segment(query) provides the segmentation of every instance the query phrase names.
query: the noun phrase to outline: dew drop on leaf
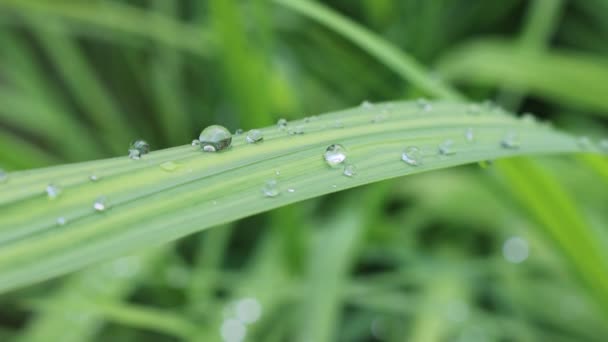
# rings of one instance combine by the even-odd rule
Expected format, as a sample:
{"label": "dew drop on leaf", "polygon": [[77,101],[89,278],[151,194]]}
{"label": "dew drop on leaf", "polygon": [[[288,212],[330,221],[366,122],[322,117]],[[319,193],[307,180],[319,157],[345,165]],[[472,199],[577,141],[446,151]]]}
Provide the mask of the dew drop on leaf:
{"label": "dew drop on leaf", "polygon": [[324,155],[324,159],[329,166],[333,168],[338,166],[345,161],[347,157],[346,150],[342,145],[338,144],[332,144],[326,148]]}
{"label": "dew drop on leaf", "polygon": [[94,201],[93,205],[93,209],[99,212],[102,212],[106,210],[107,208],[106,199],[104,196],[100,196]]}
{"label": "dew drop on leaf", "polygon": [[296,192],[294,191],[296,190],[292,188],[288,188],[287,191],[287,192],[292,193]]}
{"label": "dew drop on leaf", "polygon": [[252,129],[247,133],[246,138],[247,143],[251,144],[258,143],[262,141],[263,141],[263,134],[261,130],[257,129]]}
{"label": "dew drop on leaf", "polygon": [[191,146],[196,147],[200,146],[200,141],[201,140],[195,139],[193,140],[192,141]]}
{"label": "dew drop on leaf", "polygon": [[53,184],[49,184],[46,188],[46,192],[49,199],[53,200],[57,198],[61,194],[62,190],[59,186]]}
{"label": "dew drop on leaf", "polygon": [[421,98],[417,100],[417,104],[419,108],[420,109],[425,112],[429,112],[432,111],[432,105],[427,99]]}
{"label": "dew drop on leaf", "polygon": [[277,122],[277,127],[281,130],[285,130],[287,127],[287,120],[283,118],[280,118]]}
{"label": "dew drop on leaf", "polygon": [[271,179],[267,181],[266,182],[262,188],[262,190],[263,194],[267,197],[275,197],[279,195],[280,191],[279,189],[277,180],[273,179]]}
{"label": "dew drop on leaf", "polygon": [[473,128],[467,128],[465,131],[465,137],[466,141],[470,143],[474,142],[475,138],[475,136]]}
{"label": "dew drop on leaf", "polygon": [[236,129],[234,134],[236,135],[240,135],[244,133],[244,130],[240,128]]}
{"label": "dew drop on leaf", "polygon": [[129,158],[136,160],[140,159],[145,154],[149,153],[150,149],[150,147],[148,143],[144,140],[139,139],[134,141],[130,144],[128,152],[129,152]]}
{"label": "dew drop on leaf", "polygon": [[200,145],[205,152],[215,152],[224,150],[231,146],[232,138],[232,134],[225,127],[218,125],[212,125],[203,129],[199,137]]}
{"label": "dew drop on leaf", "polygon": [[159,165],[162,170],[168,172],[172,172],[178,169],[180,165],[177,163],[172,161],[169,161],[162,163]]}
{"label": "dew drop on leaf", "polygon": [[357,171],[357,169],[355,165],[351,164],[348,164],[344,166],[343,174],[348,177],[352,177],[356,175]]}
{"label": "dew drop on leaf", "polygon": [[97,182],[100,178],[97,174],[92,174],[89,176],[89,180],[93,182]]}
{"label": "dew drop on leaf", "polygon": [[408,146],[410,147],[406,147],[402,153],[401,157],[402,161],[409,165],[413,166],[417,166],[422,164],[422,153],[420,149],[418,147],[414,146]]}
{"label": "dew drop on leaf", "polygon": [[62,226],[66,224],[67,223],[67,219],[64,217],[58,217],[56,221],[57,225]]}
{"label": "dew drop on leaf", "polygon": [[440,154],[445,156],[452,155],[456,153],[453,147],[454,145],[454,141],[450,139],[448,139],[438,145],[438,150]]}
{"label": "dew drop on leaf", "polygon": [[509,132],[507,133],[506,133],[501,142],[501,146],[506,149],[517,149],[519,148],[521,144],[519,139],[519,135],[515,132]]}

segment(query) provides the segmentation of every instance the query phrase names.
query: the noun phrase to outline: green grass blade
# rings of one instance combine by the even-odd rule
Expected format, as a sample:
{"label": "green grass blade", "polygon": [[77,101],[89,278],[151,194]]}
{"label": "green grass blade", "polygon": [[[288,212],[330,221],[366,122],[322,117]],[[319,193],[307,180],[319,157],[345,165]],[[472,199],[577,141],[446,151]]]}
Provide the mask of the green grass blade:
{"label": "green grass blade", "polygon": [[605,59],[587,53],[560,51],[553,50],[549,52],[534,52],[518,51],[517,46],[512,43],[488,40],[468,44],[443,57],[438,69],[443,76],[450,80],[471,84],[493,86],[504,85],[514,89],[528,89],[532,95],[541,96],[560,104],[580,107],[584,109],[595,110],[600,114],[608,115],[608,102],[604,101],[604,96],[608,91],[606,80],[608,76],[608,63]]}
{"label": "green grass blade", "polygon": [[431,95],[439,98],[456,99],[463,97],[444,84],[439,80],[434,80],[428,77],[423,68],[417,61],[408,55],[403,53],[397,48],[378,37],[357,24],[335,13],[321,4],[316,2],[299,0],[276,0],[274,1],[293,10],[301,14],[308,16],[316,20],[348,38],[401,75],[405,79],[410,80],[414,86]]}
{"label": "green grass blade", "polygon": [[[305,134],[296,136],[274,127],[264,129],[265,141],[257,145],[246,144],[243,136],[235,136],[232,149],[224,153],[203,153],[189,146],[179,147],[152,153],[137,162],[125,157],[10,174],[0,196],[0,290],[6,290],[72,271],[92,263],[148,246],[166,242],[205,228],[317,196],[385,179],[484,160],[521,155],[573,152],[580,150],[575,138],[536,124],[519,120],[496,109],[481,106],[481,115],[468,114],[469,105],[450,102],[434,102],[430,111],[423,110],[419,103],[397,102],[336,112],[315,119],[293,122],[289,125],[304,125]],[[358,174],[353,178],[342,176],[342,170],[329,169],[321,158],[325,148],[332,143],[342,143],[349,151],[349,161],[358,167]],[[407,146],[418,146],[424,155],[423,165],[410,167],[400,160],[402,150]],[[260,191],[266,180],[277,177],[283,194],[275,198],[265,198]],[[508,132],[518,132],[522,144],[520,149],[501,148],[501,140]],[[43,190],[50,182],[63,187],[63,193],[55,200],[48,200]],[[447,139],[454,140],[453,155],[447,156],[438,154],[438,145]],[[98,196],[106,196],[109,209],[102,213],[94,212],[92,205]],[[475,143],[466,142],[464,134],[469,127],[476,133]],[[159,165],[170,161],[178,165],[174,172],[164,171]],[[60,216],[69,222],[60,228],[55,223]],[[87,179],[93,172],[101,179],[95,183]],[[274,175],[277,169],[281,171],[280,176]]]}

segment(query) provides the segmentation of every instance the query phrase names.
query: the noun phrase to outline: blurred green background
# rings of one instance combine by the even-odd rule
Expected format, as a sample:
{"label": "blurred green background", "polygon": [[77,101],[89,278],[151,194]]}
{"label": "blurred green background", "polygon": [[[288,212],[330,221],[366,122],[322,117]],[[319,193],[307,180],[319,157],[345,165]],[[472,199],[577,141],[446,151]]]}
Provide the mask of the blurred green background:
{"label": "blurred green background", "polygon": [[[596,271],[598,284],[608,280],[607,258],[591,264],[584,256],[586,246],[568,250],[566,241],[578,231],[553,219],[564,206],[551,207],[554,193],[534,198],[514,189],[522,186],[506,170],[475,165],[388,181],[308,201],[205,231],[172,243],[0,296],[0,341],[578,341],[608,340],[608,310],[592,280],[579,277],[581,260]],[[297,118],[357,105],[364,101],[412,99],[427,95],[351,41],[277,2],[268,0],[0,0],[0,167],[7,171],[126,155],[130,140],[145,138],[154,150],[189,143],[206,124],[219,123],[234,131],[274,124],[278,118]],[[490,99],[517,113],[533,112],[562,129],[594,139],[608,135],[608,0],[509,0],[326,0],[318,2],[383,37],[430,69],[433,77],[444,79],[475,100]],[[585,227],[608,259],[608,161],[604,158],[583,156],[539,159],[541,183],[556,180],[560,195],[577,207]]]}

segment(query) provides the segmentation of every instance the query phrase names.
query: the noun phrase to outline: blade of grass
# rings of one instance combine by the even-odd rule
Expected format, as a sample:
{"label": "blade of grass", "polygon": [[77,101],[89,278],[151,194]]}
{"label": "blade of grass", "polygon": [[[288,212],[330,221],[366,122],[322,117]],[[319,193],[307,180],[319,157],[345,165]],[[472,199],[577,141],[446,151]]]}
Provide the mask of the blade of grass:
{"label": "blade of grass", "polygon": [[[433,103],[431,112],[423,111],[418,104],[405,102],[363,107],[329,114],[307,123],[303,120],[291,124],[304,125],[306,134],[294,137],[276,127],[264,128],[265,141],[258,145],[247,144],[242,136],[235,137],[231,150],[224,153],[202,153],[188,146],[153,153],[136,162],[126,157],[10,174],[0,196],[0,242],[4,246],[0,251],[0,290],[5,290],[75,270],[88,264],[147,246],[169,241],[205,228],[306,199],[384,179],[484,160],[527,154],[575,152],[580,150],[576,139],[550,129],[521,121],[494,109],[484,109],[487,113],[476,116],[467,114],[468,105],[449,102]],[[341,143],[349,149],[349,160],[359,168],[358,176],[350,178],[343,176],[341,170],[329,170],[322,157],[325,148],[332,143]],[[424,155],[423,164],[417,167],[409,167],[399,159],[404,146],[418,146]],[[276,177],[275,169],[280,169],[279,183],[283,193],[276,198],[264,198],[260,189],[268,179]],[[523,143],[520,149],[505,149],[500,146],[504,133],[517,130]],[[47,199],[43,191],[50,181],[63,187],[63,194],[53,202]],[[455,155],[447,156],[437,154],[437,145],[447,139],[453,139]],[[97,214],[91,206],[98,196],[106,196],[109,210]],[[470,127],[477,130],[476,144],[466,144],[463,133]],[[158,166],[170,161],[178,166],[172,173]],[[381,114],[388,115],[384,121],[371,124],[371,120]],[[102,179],[98,183],[87,180],[93,171]],[[61,216],[69,222],[57,228],[56,221]],[[286,187],[294,188],[296,192],[285,192]],[[343,128],[332,128],[338,121]]]}

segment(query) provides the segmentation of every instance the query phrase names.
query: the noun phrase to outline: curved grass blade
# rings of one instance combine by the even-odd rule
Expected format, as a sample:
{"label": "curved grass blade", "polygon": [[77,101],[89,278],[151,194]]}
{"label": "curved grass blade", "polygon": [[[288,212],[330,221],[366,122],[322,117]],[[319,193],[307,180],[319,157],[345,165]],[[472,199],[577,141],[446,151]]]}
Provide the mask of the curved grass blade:
{"label": "curved grass blade", "polygon": [[[541,125],[519,120],[498,109],[483,106],[479,115],[468,114],[469,105],[453,102],[439,102],[425,105],[409,102],[395,102],[361,107],[294,122],[288,125],[303,126],[305,135],[291,135],[277,127],[264,128],[265,141],[259,144],[247,144],[243,136],[236,136],[230,150],[222,153],[203,153],[189,145],[152,153],[137,162],[125,157],[10,174],[0,196],[0,292],[79,269],[89,264],[149,246],[163,243],[212,226],[317,196],[385,179],[479,161],[521,155],[575,152],[580,150],[576,139]],[[353,177],[344,176],[341,169],[330,169],[321,157],[327,146],[338,142],[348,148],[348,162],[357,165],[358,173]],[[401,161],[401,153],[406,146],[418,146],[425,157],[419,166],[411,166]],[[274,198],[264,198],[261,189],[265,182],[277,177],[281,194]],[[512,132],[518,134],[521,142],[520,148],[504,148],[501,144],[503,137]],[[45,188],[50,182],[63,188],[62,194],[52,201],[46,197]],[[100,196],[106,196],[108,210],[96,213],[92,204]],[[450,155],[440,154],[437,146],[447,140],[453,140]],[[474,143],[465,140],[465,133],[471,127],[475,133]],[[168,171],[159,166],[170,161],[174,167]],[[91,182],[89,176],[94,173],[100,180]],[[56,225],[61,216],[68,223]]]}

